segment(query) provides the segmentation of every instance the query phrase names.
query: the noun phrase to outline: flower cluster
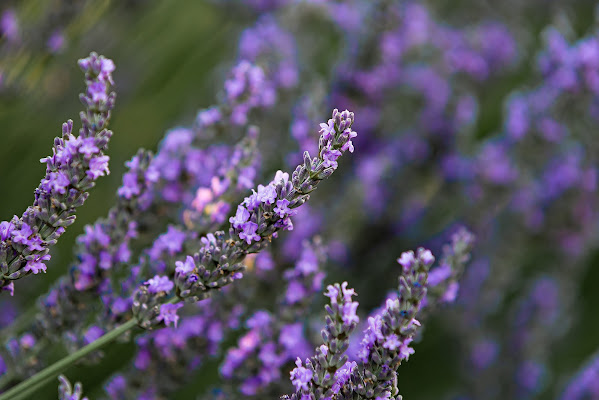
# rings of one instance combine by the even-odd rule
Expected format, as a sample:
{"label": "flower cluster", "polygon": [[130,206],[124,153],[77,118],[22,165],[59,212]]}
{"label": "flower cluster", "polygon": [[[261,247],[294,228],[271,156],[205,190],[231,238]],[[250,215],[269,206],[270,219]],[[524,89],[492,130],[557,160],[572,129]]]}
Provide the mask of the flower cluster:
{"label": "flower cluster", "polygon": [[[260,18],[253,27],[246,29],[241,36],[239,40],[239,57],[250,61],[259,65],[266,65],[272,70],[266,71],[267,79],[271,79],[274,85],[286,89],[294,87],[298,84],[299,74],[295,52],[296,48],[294,37],[279,26],[277,20],[267,15]],[[264,58],[266,58],[263,63],[259,62]]]}
{"label": "flower cluster", "polygon": [[256,398],[272,393],[279,393],[284,391],[281,378],[288,364],[298,357],[308,356],[311,352],[304,325],[301,321],[309,316],[310,307],[315,293],[321,291],[324,274],[318,265],[323,261],[322,249],[316,238],[311,242],[304,242],[301,256],[293,267],[286,269],[283,275],[288,282],[276,302],[276,307],[273,311],[261,310],[254,313],[246,322],[248,330],[237,342],[237,346],[229,349],[220,368],[220,372],[223,379],[223,387],[236,389],[226,395],[232,398],[238,394],[248,397],[255,396]]}
{"label": "flower cluster", "polygon": [[[119,190],[117,205],[110,210],[107,217],[85,227],[85,232],[77,238],[77,244],[75,248],[76,262],[71,266],[72,276],[63,278],[53,286],[47,295],[40,299],[35,331],[46,337],[61,338],[66,331],[71,332],[70,337],[78,330],[85,328],[85,316],[92,312],[94,304],[89,301],[104,293],[114,272],[131,261],[131,241],[137,238],[139,229],[137,222],[144,211],[147,210],[150,193],[154,175],[150,166],[151,154],[141,150],[127,165],[129,169],[123,180],[123,185]],[[122,189],[127,185],[131,186],[134,178],[139,188],[134,192]]]}
{"label": "flower cluster", "polygon": [[457,230],[451,237],[451,241],[448,245],[444,246],[443,252],[443,256],[438,266],[429,272],[428,281],[429,287],[426,298],[423,301],[423,307],[436,304],[451,303],[455,301],[457,297],[459,289],[459,282],[464,272],[466,263],[470,260],[470,255],[475,239],[474,235],[466,229],[462,227]]}
{"label": "flower cluster", "polygon": [[77,137],[73,133],[73,121],[62,124],[62,138],[55,138],[53,154],[41,160],[46,166],[46,175],[35,192],[34,204],[28,208],[20,218],[16,216],[11,220],[0,222],[0,286],[13,293],[14,281],[30,274],[36,274],[46,271],[45,261],[50,260],[49,249],[75,220],[75,212],[84,202],[98,177],[108,174],[108,158],[104,152],[113,133],[107,129],[115,99],[115,94],[109,90],[113,84],[112,73],[115,67],[113,61],[93,53],[89,57],[78,62],[85,75],[87,92],[79,97],[87,110],[81,114],[82,127]]}
{"label": "flower cluster", "polygon": [[368,325],[361,343],[360,359],[365,366],[356,370],[359,380],[352,383],[355,391],[365,398],[374,398],[380,396],[397,396],[396,371],[403,360],[407,360],[414,350],[409,346],[421,324],[415,317],[420,310],[427,291],[428,281],[428,270],[435,260],[430,251],[420,248],[416,254],[409,252],[403,253],[398,261],[403,268],[403,272],[399,279],[398,299],[388,299],[385,308],[381,314],[369,318]]}
{"label": "flower cluster", "polygon": [[323,344],[316,348],[316,356],[305,360],[305,368],[299,356],[296,361],[296,368],[291,371],[290,375],[292,384],[295,386],[297,399],[304,395],[309,394],[317,398],[330,397],[339,393],[343,380],[347,380],[348,369],[352,368],[352,364],[348,362],[345,353],[349,345],[349,336],[357,326],[359,318],[356,314],[358,303],[351,299],[357,293],[345,282],[341,284],[329,285],[325,294],[330,300],[330,304],[325,307],[327,314],[326,326],[322,331]]}
{"label": "flower cluster", "polygon": [[306,360],[305,367],[300,358],[296,359],[296,368],[289,374],[296,391],[289,399],[316,398],[353,398],[368,399],[396,397],[398,393],[396,372],[402,360],[406,360],[415,351],[409,346],[421,323],[415,318],[420,309],[427,290],[428,270],[435,260],[430,251],[420,248],[416,255],[411,251],[403,253],[398,260],[403,270],[400,276],[397,298],[389,298],[382,312],[368,319],[368,327],[364,333],[361,344],[360,363],[349,361],[345,353],[349,346],[349,336],[356,327],[359,319],[356,314],[358,303],[351,300],[356,291],[347,288],[347,282],[333,286],[328,286],[326,296],[330,298],[330,306],[327,305],[327,326],[322,332],[324,344],[316,348],[316,355]]}
{"label": "flower cluster", "polygon": [[[76,261],[69,276],[61,278],[48,295],[40,299],[35,324],[29,328],[34,337],[64,339],[68,348],[75,350],[89,343],[87,334],[90,315],[96,314],[97,323],[107,330],[131,318],[132,294],[144,276],[146,280],[156,274],[165,274],[167,266],[174,272],[176,256],[185,248],[196,249],[200,245],[196,231],[205,232],[220,226],[228,209],[228,202],[237,199],[240,193],[253,184],[257,157],[256,142],[257,128],[245,127],[247,135],[229,150],[228,146],[216,145],[204,150],[197,148],[197,137],[208,128],[204,127],[198,132],[182,129],[169,132],[156,156],[141,150],[127,165],[129,170],[123,177],[123,184],[118,190],[118,201],[107,217],[86,228],[86,233],[78,238],[78,246],[75,250]],[[171,227],[167,233],[159,236],[152,246],[143,252],[138,265],[129,266],[133,252],[130,245],[141,235],[147,235],[150,227],[157,222],[150,214],[163,218],[179,214],[182,199],[188,206],[197,187],[210,181],[215,175],[227,189],[213,200],[224,207],[208,207],[202,215],[186,210],[180,223],[185,223],[187,230]],[[162,315],[157,316],[157,322],[174,323],[174,307],[165,307]],[[45,364],[42,358],[34,357],[36,369]],[[44,345],[37,346],[35,353],[43,354],[47,343],[43,340]],[[22,375],[15,364],[12,368],[15,379]],[[221,217],[215,219],[216,213],[209,211],[220,210]]]}
{"label": "flower cluster", "polygon": [[[400,399],[398,385],[407,396],[437,397],[444,391],[464,399],[594,397],[596,364],[593,360],[566,382],[582,350],[593,346],[592,295],[599,215],[597,142],[592,133],[599,116],[599,41],[585,1],[546,5],[507,0],[489,10],[470,0],[450,9],[436,3],[353,0],[341,2],[269,0],[220,0],[228,9],[209,15],[230,19],[213,39],[238,49],[234,61],[226,60],[216,71],[224,80],[216,103],[198,112],[192,126],[171,128],[157,147],[156,154],[142,150],[129,162],[109,214],[81,229],[69,268],[28,311],[19,307],[32,302],[36,287],[2,298],[0,364],[0,399],[28,396],[48,377],[79,361],[97,365],[107,342],[132,340],[136,355],[117,369],[105,386],[106,396],[115,399],[216,398],[221,399],[274,398],[293,391],[292,399]],[[108,173],[105,151],[110,132],[105,130],[114,101],[111,62],[95,55],[79,63],[87,75],[80,135],[67,123],[51,157],[44,159],[47,171],[26,214],[0,223],[0,291],[14,292],[13,280],[45,270],[50,251],[97,178]],[[45,76],[47,70],[65,73],[50,56],[63,50],[75,30],[65,18],[37,24],[55,11],[39,12],[40,19],[30,19],[23,6],[0,9],[0,98],[22,83],[56,92],[67,77]],[[438,344],[450,340],[458,350],[447,358],[446,380],[438,380],[436,368],[416,377],[418,369],[397,370],[414,352],[414,344],[434,333]],[[442,255],[434,268],[432,252],[422,249],[400,255],[400,289],[383,297],[397,249],[422,244]],[[315,311],[325,275],[333,282],[351,281],[360,295],[360,308],[348,283],[326,285],[326,324],[322,332]],[[340,156],[359,148],[342,172],[305,205],[316,186],[346,162]],[[174,112],[162,103],[144,123],[157,127]],[[125,76],[142,76],[126,69],[141,59],[155,59],[161,48],[157,42],[152,52],[124,62]],[[61,398],[81,398],[81,390],[61,378]],[[360,117],[356,124],[350,111],[334,112],[331,119],[319,125],[323,109],[353,109]],[[181,67],[176,76],[193,88],[187,64],[170,57]],[[324,263],[316,236],[326,238],[328,259]],[[428,363],[443,350],[432,346],[421,362]],[[124,97],[135,99],[135,84],[122,86]],[[102,35],[122,33],[108,21]],[[31,48],[44,49],[44,69]],[[62,349],[70,354],[61,362],[52,364]],[[219,365],[219,377],[206,372],[210,365]],[[296,170],[274,173],[285,163]],[[58,1],[54,10],[59,13],[68,2]],[[570,337],[581,337],[573,353]],[[480,19],[467,18],[475,10]],[[571,354],[565,364],[561,352]]]}
{"label": "flower cluster", "polygon": [[276,92],[266,79],[263,70],[247,61],[243,60],[231,71],[231,76],[224,84],[226,98],[228,103],[231,108],[230,117],[232,123],[238,125],[242,125],[247,122],[248,114],[253,108],[272,105],[276,99]]}
{"label": "flower cluster", "polygon": [[[207,297],[209,292],[223,287],[241,277],[243,268],[241,262],[248,253],[255,253],[265,247],[269,238],[276,237],[279,231],[293,228],[290,218],[296,208],[302,205],[309,197],[320,181],[331,175],[337,167],[336,159],[347,150],[353,151],[353,146],[350,139],[357,135],[351,129],[354,119],[353,113],[348,111],[340,112],[335,109],[330,120],[321,131],[318,156],[311,159],[308,153],[304,153],[304,163],[298,166],[290,179],[289,174],[278,171],[272,182],[265,186],[261,185],[238,206],[236,216],[231,218],[231,226],[228,239],[222,230],[202,238],[202,249],[184,263],[179,264],[175,270],[175,284],[177,297],[188,300],[197,301]],[[142,325],[148,327],[155,321],[159,313],[155,297],[150,296],[147,287],[141,287],[134,304],[134,312]]]}

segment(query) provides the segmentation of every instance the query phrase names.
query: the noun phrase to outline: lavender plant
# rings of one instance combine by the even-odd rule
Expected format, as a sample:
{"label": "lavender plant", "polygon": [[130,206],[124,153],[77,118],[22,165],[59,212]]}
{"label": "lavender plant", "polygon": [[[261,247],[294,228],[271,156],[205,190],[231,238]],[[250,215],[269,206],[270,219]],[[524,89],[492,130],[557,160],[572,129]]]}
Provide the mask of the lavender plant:
{"label": "lavender plant", "polygon": [[73,135],[73,123],[71,119],[62,125],[62,138],[55,138],[53,154],[40,161],[46,164],[46,175],[35,192],[35,199],[33,205],[27,208],[23,215],[1,223],[0,248],[0,284],[3,290],[14,294],[14,281],[28,275],[47,271],[45,262],[50,259],[49,249],[75,220],[75,212],[87,199],[89,190],[95,185],[95,181],[101,176],[108,174],[108,157],[104,153],[112,135],[111,131],[107,129],[115,99],[115,93],[111,91],[114,63],[110,60],[91,52],[90,57],[79,61],[79,65],[85,74],[87,92],[79,96],[86,109],[80,116],[82,126],[78,136]]}
{"label": "lavender plant", "polygon": [[[319,182],[332,174],[338,166],[337,159],[347,150],[353,152],[354,148],[351,139],[357,135],[351,128],[355,116],[349,111],[340,112],[335,109],[331,119],[321,125],[318,157],[311,158],[307,151],[304,155],[304,163],[298,166],[289,180],[289,174],[279,171],[267,186],[261,185],[237,207],[236,215],[230,218],[231,226],[228,239],[222,230],[202,238],[202,249],[184,262],[180,262],[176,267],[174,283],[166,276],[158,276],[142,285],[134,295],[133,312],[140,325],[147,329],[164,322],[167,326],[172,323],[179,299],[191,302],[199,301],[208,297],[210,292],[221,288],[242,277],[243,266],[241,262],[247,254],[255,253],[263,249],[272,238],[277,238],[279,230],[292,230],[293,226],[290,217],[294,214],[294,210],[308,200],[312,191],[316,189]],[[165,298],[175,288],[175,297]]]}
{"label": "lavender plant", "polygon": [[333,286],[328,286],[326,295],[331,299],[331,304],[327,308],[327,326],[322,332],[324,344],[317,348],[316,355],[305,361],[306,368],[299,357],[296,362],[297,367],[290,374],[296,391],[293,395],[282,397],[291,399],[310,398],[401,398],[398,393],[396,372],[402,361],[407,360],[414,351],[409,346],[420,324],[415,318],[427,290],[427,271],[435,260],[430,251],[420,248],[416,256],[412,251],[403,253],[398,260],[404,270],[399,279],[398,298],[388,299],[384,310],[379,314],[368,319],[368,327],[361,342],[360,363],[349,362],[345,353],[349,346],[349,336],[356,327],[359,319],[356,314],[358,303],[351,300],[356,291],[347,288],[347,282]]}
{"label": "lavender plant", "polygon": [[[319,145],[319,155],[313,159],[306,152],[304,164],[297,167],[290,182],[289,175],[278,172],[275,180],[265,187],[261,185],[239,206],[236,216],[231,218],[230,237],[236,236],[244,242],[232,240],[225,241],[223,231],[208,235],[202,239],[202,249],[192,257],[188,257],[185,263],[179,262],[175,271],[175,284],[166,276],[157,275],[143,284],[133,296],[133,318],[99,339],[62,360],[65,363],[70,363],[91,352],[104,343],[111,341],[137,324],[146,329],[161,325],[175,325],[178,321],[177,311],[183,304],[177,304],[180,298],[191,302],[205,299],[209,296],[208,292],[219,289],[241,277],[242,261],[249,252],[257,252],[265,247],[262,238],[277,236],[279,230],[293,228],[289,218],[293,213],[293,209],[303,204],[320,181],[332,174],[338,165],[336,160],[347,150],[354,151],[351,139],[357,135],[351,128],[354,116],[349,111],[339,112],[334,109],[332,117],[327,124],[322,124]],[[61,362],[51,366],[10,390],[7,395],[11,393],[22,394],[25,387],[34,387],[61,367]],[[176,284],[176,296],[166,300],[166,295],[174,289]],[[258,242],[251,247],[252,242]]]}
{"label": "lavender plant", "polygon": [[[5,396],[26,397],[79,359],[103,369],[101,346],[116,339],[124,343],[134,336],[135,356],[129,362],[123,354],[105,387],[108,398],[131,399],[277,397],[296,389],[291,397],[346,398],[399,398],[398,386],[406,397],[495,399],[593,396],[591,364],[569,384],[570,373],[593,346],[592,285],[597,238],[597,146],[592,133],[597,117],[597,43],[592,11],[584,1],[546,2],[531,15],[535,2],[490,5],[468,1],[449,7],[443,2],[401,2],[354,0],[341,2],[233,1],[211,2],[207,16],[232,22],[215,37],[226,36],[220,50],[237,47],[236,62],[225,61],[215,74],[226,77],[218,102],[197,113],[193,127],[169,130],[155,152],[141,151],[129,163],[114,205],[105,218],[91,224],[77,240],[71,270],[13,323],[15,299],[21,304],[26,291],[2,299],[1,388],[17,384]],[[160,115],[188,112],[166,107],[162,90],[179,81],[178,91],[204,81],[210,58],[191,77],[184,74],[196,55],[197,38],[191,51],[179,39],[165,58],[178,69],[162,82],[152,84],[153,70],[172,70],[134,44],[118,71],[142,81],[139,92],[161,101],[146,124],[130,124],[130,132],[163,125]],[[399,249],[419,245],[444,252],[437,267],[416,264],[404,271],[399,291],[380,307],[379,294],[387,290],[391,262]],[[315,295],[325,273],[329,282],[351,281],[360,293],[360,311],[347,286],[331,286],[327,336],[319,338]],[[335,106],[354,110],[360,117],[347,134],[336,121],[323,124],[319,146],[312,127],[319,123],[323,110]],[[3,37],[0,50],[15,49],[27,23],[19,10],[0,21]],[[360,151],[308,205],[302,205],[322,178],[335,170],[338,156],[355,145]],[[327,244],[327,261],[315,261],[303,243],[318,234]],[[418,362],[396,369],[421,339],[427,342],[419,356],[430,367],[422,375]],[[71,354],[54,366],[57,342]],[[255,180],[274,175],[276,179],[250,193]],[[101,34],[109,48],[114,30],[107,24]],[[298,168],[294,174],[274,173],[283,163]],[[130,71],[144,56],[155,65]],[[165,37],[182,30],[185,18],[180,18]],[[409,266],[419,255],[406,253],[399,260]],[[219,363],[221,378],[211,378],[208,369]],[[455,227],[465,223],[478,238],[473,247],[473,234]],[[428,274],[426,289],[414,284]],[[458,350],[449,358],[446,342]],[[137,84],[124,87],[126,98]],[[292,371],[292,383],[280,378]],[[137,323],[149,331],[138,335]],[[464,269],[473,248],[472,265]],[[362,133],[351,139],[352,128]]]}

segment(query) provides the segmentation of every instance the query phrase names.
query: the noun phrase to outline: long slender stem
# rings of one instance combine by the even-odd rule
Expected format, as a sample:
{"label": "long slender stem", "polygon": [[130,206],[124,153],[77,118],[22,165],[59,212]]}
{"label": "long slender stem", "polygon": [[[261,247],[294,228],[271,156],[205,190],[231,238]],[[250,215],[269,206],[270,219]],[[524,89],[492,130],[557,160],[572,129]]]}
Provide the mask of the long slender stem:
{"label": "long slender stem", "polygon": [[137,322],[134,318],[127,322],[93,342],[44,369],[26,380],[22,382],[0,395],[0,400],[10,400],[21,399],[25,395],[29,395],[44,383],[51,379],[55,378],[68,367],[90,353],[100,348],[104,345],[111,342],[122,334],[128,331],[135,326]]}
{"label": "long slender stem", "polygon": [[43,386],[49,382],[55,380],[56,378],[57,377],[52,377],[50,376],[36,383],[23,389],[22,391],[10,399],[13,400],[18,400],[31,399],[30,395],[31,395],[37,391]]}

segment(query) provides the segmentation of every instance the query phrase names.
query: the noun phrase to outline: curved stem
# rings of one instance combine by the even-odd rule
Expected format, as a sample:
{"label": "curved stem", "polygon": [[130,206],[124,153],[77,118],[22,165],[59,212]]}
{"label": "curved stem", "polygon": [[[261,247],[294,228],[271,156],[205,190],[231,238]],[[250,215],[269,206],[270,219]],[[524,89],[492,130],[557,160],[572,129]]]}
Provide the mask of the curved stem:
{"label": "curved stem", "polygon": [[137,322],[135,319],[131,319],[122,325],[93,342],[44,369],[0,395],[0,400],[8,400],[21,399],[25,395],[29,395],[47,381],[55,378],[68,367],[90,353],[100,348],[104,345],[111,342],[122,334],[125,333],[135,326]]}

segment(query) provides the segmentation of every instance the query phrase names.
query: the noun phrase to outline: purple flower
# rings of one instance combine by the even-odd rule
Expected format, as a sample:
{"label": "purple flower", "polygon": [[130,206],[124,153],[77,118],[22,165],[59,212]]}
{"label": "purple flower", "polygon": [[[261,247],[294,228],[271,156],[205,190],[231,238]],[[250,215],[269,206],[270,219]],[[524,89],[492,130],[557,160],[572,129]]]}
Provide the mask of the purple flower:
{"label": "purple flower", "polygon": [[275,186],[271,184],[267,185],[268,186],[258,185],[258,187],[257,198],[260,202],[268,204],[273,204],[275,201],[277,197],[276,193]]}
{"label": "purple flower", "polygon": [[286,199],[280,199],[282,200],[277,200],[277,204],[275,208],[274,207],[274,212],[279,215],[280,218],[283,218],[288,215],[291,215],[292,211],[288,206],[291,203]]}
{"label": "purple flower", "polygon": [[331,305],[332,304],[337,304],[337,298],[339,295],[339,291],[336,287],[332,285],[328,285],[327,288],[328,291],[327,292],[326,291],[324,295],[330,298]]}
{"label": "purple flower", "polygon": [[454,281],[455,282],[451,282],[448,286],[447,289],[441,298],[441,301],[449,303],[454,302],[457,297],[457,296],[459,289],[459,283]]}
{"label": "purple flower", "polygon": [[308,385],[311,381],[313,376],[313,372],[308,369],[303,367],[301,359],[298,357],[296,361],[296,367],[290,373],[292,384],[295,386],[297,391],[304,390],[309,390]]}
{"label": "purple flower", "polygon": [[428,266],[432,265],[435,260],[435,258],[432,254],[430,250],[424,249],[419,249],[418,256],[421,262],[426,265]]}
{"label": "purple flower", "polygon": [[89,169],[86,173],[92,180],[96,180],[99,176],[103,176],[109,173],[108,165],[109,157],[107,156],[101,156],[99,157],[95,157],[90,160]]}
{"label": "purple flower", "polygon": [[201,110],[197,115],[196,119],[197,123],[201,126],[208,126],[213,125],[220,121],[222,117],[220,110],[216,107]]}
{"label": "purple flower", "polygon": [[319,133],[325,140],[329,140],[333,138],[335,136],[336,132],[333,119],[329,119],[327,123],[320,123],[320,128]]}
{"label": "purple flower", "polygon": [[112,60],[107,58],[101,57],[99,61],[100,62],[99,75],[99,79],[106,82],[110,83],[111,85],[114,84],[112,77],[112,73],[115,69],[115,65]]}
{"label": "purple flower", "polygon": [[398,263],[403,266],[404,270],[408,271],[407,270],[411,269],[416,261],[415,256],[413,251],[406,251],[408,252],[403,252],[399,258],[397,260]]}
{"label": "purple flower", "polygon": [[114,399],[122,398],[122,393],[126,390],[127,384],[125,378],[121,375],[117,375],[106,384],[105,389],[109,396]]}
{"label": "purple flower", "polygon": [[402,343],[399,339],[399,337],[395,334],[391,334],[385,338],[385,342],[383,343],[383,347],[390,350],[394,351],[399,348]]}
{"label": "purple flower", "polygon": [[338,164],[336,160],[342,155],[341,151],[329,148],[325,148],[322,152],[323,164],[326,168],[331,167],[336,169],[338,166]]}
{"label": "purple flower", "polygon": [[354,361],[347,361],[344,366],[337,370],[334,376],[336,381],[332,388],[333,393],[339,393],[341,388],[349,381],[355,368],[357,368],[357,363]]}
{"label": "purple flower", "polygon": [[[0,287],[0,290],[3,291],[8,291],[10,294],[10,296],[14,296],[14,282],[10,282],[10,283],[4,286]],[[0,356],[0,362],[2,361]],[[0,367],[0,371],[1,373],[1,369]]]}
{"label": "purple flower", "polygon": [[104,330],[101,327],[94,325],[87,330],[84,335],[85,342],[88,344],[93,342],[98,339],[104,334]]}
{"label": "purple flower", "polygon": [[104,82],[96,81],[88,86],[88,95],[92,100],[93,102],[97,103],[102,102],[106,102],[108,98],[107,91],[107,86]]}
{"label": "purple flower", "polygon": [[178,303],[174,304],[165,304],[161,305],[160,309],[160,313],[157,320],[164,322],[166,326],[171,326],[171,323],[176,328],[178,323],[179,317],[177,314],[177,310],[183,307],[184,303]]}
{"label": "purple flower", "polygon": [[61,194],[65,194],[67,186],[70,184],[70,180],[66,174],[62,172],[53,172],[48,174],[48,178],[43,181],[42,187],[49,192]]}
{"label": "purple flower", "polygon": [[189,256],[188,255],[186,259],[184,262],[180,261],[175,262],[176,267],[175,272],[184,276],[186,276],[190,274],[196,267],[193,257]]}
{"label": "purple flower", "polygon": [[242,230],[239,234],[240,239],[244,240],[248,243],[246,244],[251,244],[252,240],[255,241],[260,241],[261,237],[256,233],[258,226],[256,223],[252,222],[246,222],[242,224]]}
{"label": "purple flower", "polygon": [[122,186],[118,190],[118,195],[127,199],[130,199],[137,195],[141,194],[141,187],[138,182],[138,178],[136,173],[134,171],[130,171],[123,175],[123,182]]}
{"label": "purple flower", "polygon": [[248,221],[250,217],[250,212],[241,205],[239,205],[235,216],[230,218],[229,221],[233,226],[234,228],[239,229],[243,229],[242,226]]}
{"label": "purple flower", "polygon": [[1,222],[0,223],[0,241],[4,241],[8,240],[8,238],[12,236],[12,232],[14,228],[13,222],[3,221]]}
{"label": "purple flower", "polygon": [[152,293],[169,292],[173,289],[174,285],[172,281],[168,277],[157,275],[144,283],[148,286],[148,291]]}
{"label": "purple flower", "polygon": [[279,343],[287,350],[288,354],[292,355],[299,354],[303,353],[303,350],[307,345],[304,335],[304,331],[303,324],[300,322],[291,324],[287,324],[282,327],[280,331],[279,339]]}
{"label": "purple flower", "polygon": [[352,296],[355,296],[356,294],[355,290],[352,288],[347,289],[348,283],[344,281],[341,285],[343,300],[346,302],[351,302]]}
{"label": "purple flower", "polygon": [[33,233],[32,229],[31,228],[27,223],[23,222],[21,225],[20,229],[16,230],[12,230],[12,238],[13,242],[18,243],[25,245],[29,244],[29,238]]}
{"label": "purple flower", "polygon": [[307,293],[305,288],[301,283],[296,281],[291,281],[288,286],[285,297],[286,301],[291,304],[295,304],[301,300],[305,297]]}
{"label": "purple flower", "polygon": [[60,384],[58,390],[58,400],[88,400],[88,397],[82,397],[83,390],[82,386],[79,382],[72,386],[68,379],[65,376],[61,375],[58,377]]}
{"label": "purple flower", "polygon": [[247,320],[246,324],[248,328],[253,329],[260,329],[268,327],[272,320],[271,314],[266,311],[257,311]]}
{"label": "purple flower", "polygon": [[442,263],[439,267],[432,270],[429,274],[428,282],[431,287],[436,286],[445,281],[451,276],[452,270],[450,265],[446,263]]}
{"label": "purple flower", "polygon": [[358,303],[356,302],[348,302],[343,305],[342,310],[342,319],[345,324],[349,326],[350,325],[354,323],[358,323],[359,322],[359,318],[356,314]]}
{"label": "purple flower", "polygon": [[36,343],[35,337],[31,334],[30,333],[26,333],[20,338],[19,343],[22,347],[28,348],[32,348]]}
{"label": "purple flower", "polygon": [[408,359],[411,354],[414,354],[414,349],[410,347],[409,346],[413,339],[411,338],[406,338],[400,345],[398,354],[399,354],[401,358],[406,359]]}
{"label": "purple flower", "polygon": [[258,195],[255,191],[253,194],[245,198],[243,203],[242,204],[246,206],[248,210],[252,211],[257,207],[260,205],[260,200],[258,199]]}
{"label": "purple flower", "polygon": [[48,50],[52,53],[58,53],[63,50],[65,43],[65,39],[64,34],[60,31],[56,30],[58,31],[54,31],[48,39],[46,43]]}
{"label": "purple flower", "polygon": [[15,11],[11,9],[6,9],[2,14],[0,18],[0,32],[2,36],[6,37],[9,42],[13,42],[18,39],[19,31],[19,26],[17,17]]}
{"label": "purple flower", "polygon": [[487,339],[476,341],[473,347],[471,355],[471,359],[476,368],[483,369],[489,367],[495,360],[497,356],[499,348],[498,344],[493,340]]}
{"label": "purple flower", "polygon": [[81,146],[79,148],[79,153],[83,154],[84,155],[89,159],[92,155],[97,153],[100,151],[96,144],[95,138],[89,137],[91,138],[86,138],[82,140]]}

